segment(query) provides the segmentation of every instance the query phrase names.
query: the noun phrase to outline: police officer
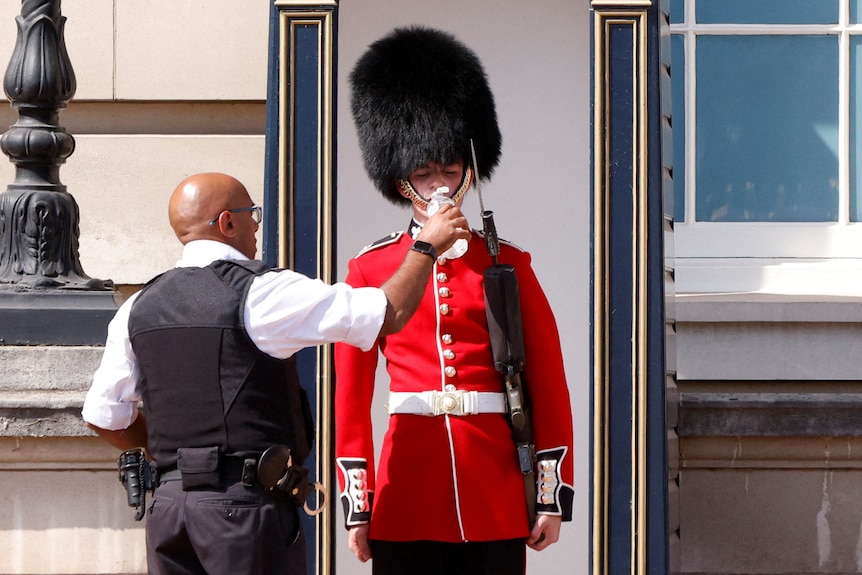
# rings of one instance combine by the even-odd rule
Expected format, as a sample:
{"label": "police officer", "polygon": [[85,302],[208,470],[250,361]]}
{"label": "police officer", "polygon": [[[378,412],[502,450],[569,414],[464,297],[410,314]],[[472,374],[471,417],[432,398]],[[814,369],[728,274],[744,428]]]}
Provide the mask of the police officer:
{"label": "police officer", "polygon": [[[389,278],[369,289],[355,289],[343,284],[330,285],[288,270],[274,270],[254,259],[261,213],[240,181],[221,173],[194,174],[179,184],[169,202],[169,220],[184,249],[176,268],[155,278],[122,305],[109,326],[104,355],[85,400],[83,416],[88,425],[120,450],[145,446],[158,467],[161,480],[148,511],[146,528],[148,569],[151,574],[306,573],[305,548],[296,503],[264,489],[255,478],[257,460],[272,447],[289,448],[301,460],[309,447],[308,428],[293,355],[305,347],[336,341],[369,349],[379,336],[398,332],[418,304],[419,296],[433,266],[426,256],[411,251]],[[433,219],[422,239],[441,250],[469,234],[464,217],[454,208]]]}
{"label": "police officer", "polygon": [[[368,246],[350,261],[346,282],[357,287],[375,284],[388,275],[410,250],[425,253],[434,266],[417,312],[400,333],[381,336],[370,351],[336,344],[336,460],[350,548],[361,562],[371,559],[373,574],[523,574],[528,546],[539,551],[558,540],[561,522],[571,519],[573,494],[572,417],[558,333],[550,306],[531,268],[529,254],[503,241],[498,262],[514,265],[520,289],[526,357],[525,376],[533,410],[533,430],[538,462],[535,526],[528,521],[524,481],[508,422],[502,381],[492,358],[483,289],[483,273],[492,263],[480,232],[472,232],[465,246],[445,253],[425,245],[422,238],[438,195],[459,206],[478,174],[487,179],[500,160],[501,142],[494,102],[482,65],[474,53],[448,33],[421,27],[399,28],[371,45],[352,71],[352,107],[366,170],[380,193],[388,200],[413,209],[408,227]],[[383,352],[389,376],[389,425],[375,471],[371,408],[378,354]],[[472,142],[478,165],[472,166]]]}

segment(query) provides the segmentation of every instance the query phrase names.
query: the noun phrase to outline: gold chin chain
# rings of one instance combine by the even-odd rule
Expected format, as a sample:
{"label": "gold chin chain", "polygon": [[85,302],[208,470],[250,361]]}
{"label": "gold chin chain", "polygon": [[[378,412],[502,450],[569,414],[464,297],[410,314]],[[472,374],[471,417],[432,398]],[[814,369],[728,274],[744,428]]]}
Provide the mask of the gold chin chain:
{"label": "gold chin chain", "polygon": [[[413,187],[411,183],[406,178],[398,181],[399,191],[406,197],[416,206],[423,211],[427,211],[428,205],[428,201],[423,198]],[[465,170],[465,174],[461,184],[457,191],[451,198],[456,204],[467,192],[473,182],[473,169],[468,165]]]}

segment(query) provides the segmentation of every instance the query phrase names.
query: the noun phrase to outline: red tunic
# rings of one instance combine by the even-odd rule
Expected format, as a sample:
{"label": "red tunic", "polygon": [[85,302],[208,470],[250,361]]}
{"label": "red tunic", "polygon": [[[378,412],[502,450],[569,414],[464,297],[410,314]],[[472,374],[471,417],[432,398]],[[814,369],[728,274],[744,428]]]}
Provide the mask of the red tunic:
{"label": "red tunic", "polygon": [[[379,347],[386,358],[391,392],[441,391],[448,385],[465,391],[502,392],[501,375],[493,367],[482,287],[483,272],[491,263],[482,237],[474,231],[468,252],[459,259],[437,260],[419,308],[401,332],[379,339],[376,347],[367,352],[345,344],[336,345],[336,456],[347,527],[371,521],[371,539],[395,541],[430,540],[453,542],[520,538],[529,535],[523,480],[505,414],[487,413],[459,416],[391,415],[375,477],[371,408]],[[571,518],[573,488],[572,417],[557,328],[550,306],[531,268],[529,254],[502,242],[498,262],[512,264],[519,278],[526,358],[524,374],[533,407],[534,438],[539,460],[539,512],[561,515],[565,521]],[[397,234],[375,243],[349,262],[348,283],[354,286],[380,286],[396,271],[413,241],[407,234]]]}

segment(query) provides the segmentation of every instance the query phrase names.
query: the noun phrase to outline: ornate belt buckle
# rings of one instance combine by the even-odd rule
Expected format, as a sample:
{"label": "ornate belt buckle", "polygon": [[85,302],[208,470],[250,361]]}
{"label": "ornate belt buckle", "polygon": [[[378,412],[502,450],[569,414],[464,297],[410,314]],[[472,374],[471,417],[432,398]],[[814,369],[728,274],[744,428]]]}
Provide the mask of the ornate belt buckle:
{"label": "ornate belt buckle", "polygon": [[459,390],[441,392],[440,394],[438,391],[435,403],[435,415],[443,414],[448,415],[463,415],[463,392]]}

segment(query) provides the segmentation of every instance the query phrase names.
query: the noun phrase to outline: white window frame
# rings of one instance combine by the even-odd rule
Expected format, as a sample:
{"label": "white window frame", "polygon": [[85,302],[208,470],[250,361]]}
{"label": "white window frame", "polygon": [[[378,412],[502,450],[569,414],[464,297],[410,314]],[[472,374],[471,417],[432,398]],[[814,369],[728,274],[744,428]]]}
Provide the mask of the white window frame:
{"label": "white window frame", "polygon": [[[685,84],[686,143],[685,222],[675,222],[674,249],[677,293],[730,292],[761,292],[799,294],[850,295],[862,292],[862,222],[850,222],[850,156],[849,152],[850,110],[850,35],[862,35],[862,24],[849,25],[850,0],[840,0],[838,25],[693,24],[695,0],[685,0],[685,22],[670,25],[671,34],[685,36]],[[838,207],[838,219],[834,222],[695,222],[696,164],[696,35],[715,35],[832,35],[838,37],[839,54]]]}

